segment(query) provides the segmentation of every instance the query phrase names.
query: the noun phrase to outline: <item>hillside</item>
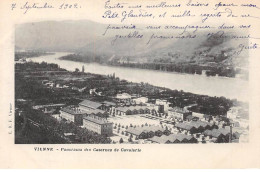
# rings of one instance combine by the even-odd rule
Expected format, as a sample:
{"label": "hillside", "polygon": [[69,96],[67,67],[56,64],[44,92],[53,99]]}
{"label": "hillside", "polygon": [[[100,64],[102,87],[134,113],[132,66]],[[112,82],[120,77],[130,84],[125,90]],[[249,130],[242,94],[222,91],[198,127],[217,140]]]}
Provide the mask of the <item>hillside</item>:
{"label": "hillside", "polygon": [[[206,37],[204,33],[197,33],[197,37],[193,39],[154,39],[148,45],[147,43],[150,37],[154,32],[153,30],[146,31],[140,33],[144,34],[144,39],[137,39],[133,38],[127,39],[124,38],[118,39],[112,44],[115,35],[107,34],[106,36],[102,36],[107,25],[84,20],[79,21],[50,21],[29,23],[17,25],[15,33],[15,44],[19,49],[53,51],[65,51],[74,52],[81,55],[81,58],[90,58],[94,59],[97,57],[102,59],[102,62],[108,62],[112,60],[115,60],[123,62],[137,62],[176,63],[174,64],[183,63],[210,65],[219,65],[248,68],[248,52],[244,51],[238,55],[234,55],[234,52],[238,50],[239,44],[246,44],[240,40],[219,38],[219,39]],[[127,35],[130,31],[124,30],[119,32],[117,31],[113,33],[116,34]],[[175,33],[163,33],[156,32],[156,34],[170,35]],[[82,60],[85,61],[92,61],[90,60]]]}

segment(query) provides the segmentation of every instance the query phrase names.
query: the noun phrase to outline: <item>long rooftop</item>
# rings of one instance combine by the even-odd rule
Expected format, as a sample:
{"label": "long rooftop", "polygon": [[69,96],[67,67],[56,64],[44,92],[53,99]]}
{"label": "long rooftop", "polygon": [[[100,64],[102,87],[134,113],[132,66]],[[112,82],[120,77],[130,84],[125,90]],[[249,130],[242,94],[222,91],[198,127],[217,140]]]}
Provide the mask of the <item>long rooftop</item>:
{"label": "long rooftop", "polygon": [[133,128],[135,127],[129,127],[126,131],[126,132],[131,133],[136,135],[140,135],[142,132],[152,132],[150,131],[154,132],[159,131],[164,131],[164,129],[162,127],[153,125],[151,126],[147,126],[139,127]]}
{"label": "long rooftop", "polygon": [[80,109],[75,107],[65,107],[60,110],[67,113],[68,113],[72,115],[86,114],[86,111]]}
{"label": "long rooftop", "polygon": [[94,118],[89,116],[85,116],[84,118],[83,116],[83,120],[85,120],[93,122],[100,125],[107,124],[112,124],[112,122],[110,122],[105,119],[98,118]]}
{"label": "long rooftop", "polygon": [[140,110],[151,109],[149,107],[145,106],[128,106],[130,107],[124,106],[126,107],[118,107],[117,110],[124,112],[128,111],[129,110],[133,111],[134,110]]}
{"label": "long rooftop", "polygon": [[88,100],[85,100],[81,102],[80,101],[79,105],[89,107],[95,109],[96,109],[102,105],[101,103],[96,102]]}
{"label": "long rooftop", "polygon": [[165,135],[160,136],[162,137],[155,136],[152,138],[147,139],[150,140],[154,142],[161,143],[162,143],[162,144],[167,142],[168,141],[173,142],[171,143],[178,141],[176,142],[181,142],[185,141],[185,139],[188,141],[193,140],[191,139],[198,140],[193,137],[188,135],[182,134],[170,134],[169,136]]}

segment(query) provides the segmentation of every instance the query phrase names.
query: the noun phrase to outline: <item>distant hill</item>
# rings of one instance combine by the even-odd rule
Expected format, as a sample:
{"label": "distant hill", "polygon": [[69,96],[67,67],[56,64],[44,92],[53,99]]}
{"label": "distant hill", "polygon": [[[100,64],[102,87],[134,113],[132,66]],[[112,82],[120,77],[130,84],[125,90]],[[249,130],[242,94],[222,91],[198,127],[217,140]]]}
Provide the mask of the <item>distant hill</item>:
{"label": "distant hill", "polygon": [[36,50],[41,49],[39,50],[58,51],[73,51],[90,43],[94,40],[96,36],[99,32],[103,31],[104,25],[89,21],[45,21],[43,22],[38,22],[21,24],[16,26],[15,35],[15,42],[16,46],[21,48],[28,49]]}
{"label": "distant hill", "polygon": [[[160,33],[152,31],[143,31],[145,39],[117,39],[113,45],[111,41],[115,38],[110,35],[102,36],[107,25],[85,20],[79,21],[50,21],[29,23],[17,25],[15,33],[15,45],[21,49],[25,49],[51,51],[68,51],[82,54],[83,57],[94,56],[101,56],[105,62],[114,59],[123,59],[127,58],[129,62],[149,62],[172,63],[184,63],[207,64],[212,64],[244,67],[248,67],[248,52],[244,50],[241,54],[234,56],[234,51],[238,50],[238,45],[241,44],[241,40],[229,39],[214,39],[201,36],[204,33],[197,33],[197,37],[193,39],[156,39],[147,44],[149,37],[154,33],[159,34],[173,34],[171,33]],[[123,35],[130,32],[126,30],[119,33]]]}

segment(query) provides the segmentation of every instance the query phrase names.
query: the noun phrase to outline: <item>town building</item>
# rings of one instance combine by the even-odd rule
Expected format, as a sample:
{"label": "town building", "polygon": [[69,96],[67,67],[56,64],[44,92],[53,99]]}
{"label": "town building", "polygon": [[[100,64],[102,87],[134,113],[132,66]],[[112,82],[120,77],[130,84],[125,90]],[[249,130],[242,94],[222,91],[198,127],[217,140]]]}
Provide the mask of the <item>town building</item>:
{"label": "town building", "polygon": [[60,117],[67,120],[71,122],[73,122],[77,125],[83,125],[83,116],[86,115],[86,111],[84,111],[76,107],[65,107],[60,110]]}
{"label": "town building", "polygon": [[190,115],[189,114],[186,118],[187,121],[198,121],[199,119],[200,118]]}
{"label": "town building", "polygon": [[192,115],[199,118],[200,120],[204,119],[204,116],[205,114],[197,112],[192,112]]}
{"label": "town building", "polygon": [[148,98],[146,97],[138,97],[140,98],[136,98],[132,100],[137,104],[144,104],[148,102]]}
{"label": "town building", "polygon": [[36,105],[32,107],[33,109],[40,110],[45,114],[52,115],[56,112],[58,112],[60,108],[65,107],[65,104],[48,104],[44,105]]}
{"label": "town building", "polygon": [[166,136],[168,135],[163,135],[159,137],[158,136],[154,136],[154,137],[147,139],[153,143],[165,144],[180,143],[196,143],[199,141],[194,137],[189,135],[181,134],[169,134],[171,135]]}
{"label": "town building", "polygon": [[127,106],[123,107],[118,107],[115,109],[116,113],[116,115],[122,116],[125,115],[131,115],[142,114],[146,114],[150,113],[150,108],[149,108],[146,106]]}
{"label": "town building", "polygon": [[102,106],[102,104],[100,103],[88,100],[85,100],[79,103],[79,108],[82,110],[88,111],[89,110],[100,109]]}
{"label": "town building", "polygon": [[[159,105],[159,111],[157,112],[162,113],[166,112],[167,113],[170,108],[171,102],[170,104],[167,100],[157,99],[156,98],[155,104],[158,105]],[[160,109],[164,108],[163,109],[163,110]]]}
{"label": "town building", "polygon": [[132,96],[127,93],[123,93],[121,94],[117,94],[115,98],[117,102],[130,102],[132,97],[130,97]]}
{"label": "town building", "polygon": [[248,110],[246,110],[241,107],[231,107],[229,111],[227,113],[227,118],[231,119],[234,124],[235,122],[239,123],[239,126],[244,128],[248,128],[249,124],[249,114]]}
{"label": "town building", "polygon": [[104,111],[105,110],[96,109],[93,109],[85,111],[86,115],[94,115],[99,117],[106,118],[109,116],[108,112]]}
{"label": "town building", "polygon": [[186,131],[191,134],[197,133],[201,133],[205,131],[206,130],[210,130],[216,128],[217,126],[211,123],[203,121],[194,121],[190,122],[187,122],[179,123],[175,125],[179,130],[184,131],[182,130]]}
{"label": "town building", "polygon": [[193,115],[191,114],[193,113],[188,110],[176,107],[175,108],[171,108],[168,110],[168,114],[170,118],[171,117],[183,120],[183,121],[186,120],[187,117],[191,115]]}
{"label": "town building", "polygon": [[158,112],[159,110],[159,105],[154,104],[150,103],[146,103],[146,105],[150,110],[154,110]]}
{"label": "town building", "polygon": [[207,130],[203,132],[204,135],[210,138],[207,139],[215,138],[217,140],[214,142],[221,143],[228,143],[229,141],[230,135],[230,131],[226,129],[222,128],[218,128],[220,129]]}
{"label": "town building", "polygon": [[93,114],[91,114],[84,117],[83,118],[83,127],[84,127],[89,130],[105,136],[108,137],[113,135],[113,123],[106,120],[106,119]]}
{"label": "town building", "polygon": [[162,127],[158,126],[156,126],[152,125],[152,126],[135,127],[130,127],[124,132],[131,134],[137,138],[138,139],[144,139],[151,138],[155,136],[159,136],[163,135],[164,130],[165,131]]}
{"label": "town building", "polygon": [[103,105],[101,108],[101,109],[109,112],[115,107],[116,107],[116,103],[107,101],[105,101],[102,103]]}

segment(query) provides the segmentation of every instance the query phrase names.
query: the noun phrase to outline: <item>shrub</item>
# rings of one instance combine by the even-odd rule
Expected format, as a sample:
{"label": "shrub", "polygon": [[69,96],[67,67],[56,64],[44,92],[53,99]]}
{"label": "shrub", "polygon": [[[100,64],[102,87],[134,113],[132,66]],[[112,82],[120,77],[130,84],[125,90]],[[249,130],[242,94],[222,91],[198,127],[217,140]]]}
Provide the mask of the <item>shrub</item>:
{"label": "shrub", "polygon": [[123,143],[124,142],[122,138],[120,138],[119,143]]}

